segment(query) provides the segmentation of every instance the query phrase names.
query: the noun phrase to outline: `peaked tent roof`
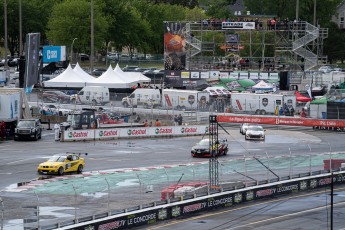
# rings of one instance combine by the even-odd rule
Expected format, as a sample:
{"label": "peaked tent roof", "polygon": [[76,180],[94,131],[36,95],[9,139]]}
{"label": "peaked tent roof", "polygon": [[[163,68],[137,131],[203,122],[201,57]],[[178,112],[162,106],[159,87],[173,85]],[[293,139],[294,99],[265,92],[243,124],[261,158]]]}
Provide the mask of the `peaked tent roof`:
{"label": "peaked tent roof", "polygon": [[110,65],[107,70],[107,71],[102,74],[99,78],[96,78],[91,82],[87,85],[101,86],[105,86],[109,88],[130,88],[130,83],[122,79],[118,74],[114,72],[111,65]]}
{"label": "peaked tent roof", "polygon": [[114,70],[114,72],[115,72],[125,79],[129,79],[132,82],[149,82],[152,80],[141,73],[137,72],[125,72],[121,69],[119,65],[117,64]]}
{"label": "peaked tent roof", "polygon": [[272,85],[267,83],[262,80],[261,81],[256,84],[257,85],[252,86],[253,89],[258,90],[273,90],[273,86]]}
{"label": "peaked tent roof", "polygon": [[45,87],[70,87],[81,88],[85,86],[86,86],[86,81],[77,73],[72,69],[71,65],[69,65],[66,70],[56,77],[50,80],[46,81],[43,82]]}
{"label": "peaked tent roof", "polygon": [[95,78],[87,73],[82,69],[78,63],[77,63],[73,70],[83,78],[86,82],[93,81]]}

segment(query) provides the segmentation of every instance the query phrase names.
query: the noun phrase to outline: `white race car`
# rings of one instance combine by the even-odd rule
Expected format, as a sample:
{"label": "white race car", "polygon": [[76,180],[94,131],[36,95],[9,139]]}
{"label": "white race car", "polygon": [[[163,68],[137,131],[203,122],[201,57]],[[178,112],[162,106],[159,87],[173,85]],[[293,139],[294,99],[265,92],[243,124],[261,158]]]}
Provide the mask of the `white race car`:
{"label": "white race car", "polygon": [[262,126],[256,125],[250,125],[252,126],[248,126],[247,131],[245,133],[245,139],[248,140],[265,140],[265,131]]}

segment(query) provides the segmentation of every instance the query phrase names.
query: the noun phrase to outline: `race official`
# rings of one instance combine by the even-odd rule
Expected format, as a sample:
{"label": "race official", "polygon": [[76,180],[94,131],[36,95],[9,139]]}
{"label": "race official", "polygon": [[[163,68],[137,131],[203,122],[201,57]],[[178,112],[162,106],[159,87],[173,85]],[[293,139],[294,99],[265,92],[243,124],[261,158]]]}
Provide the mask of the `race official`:
{"label": "race official", "polygon": [[54,126],[55,137],[55,141],[59,141],[61,139],[59,138],[60,132],[60,126],[57,122]]}

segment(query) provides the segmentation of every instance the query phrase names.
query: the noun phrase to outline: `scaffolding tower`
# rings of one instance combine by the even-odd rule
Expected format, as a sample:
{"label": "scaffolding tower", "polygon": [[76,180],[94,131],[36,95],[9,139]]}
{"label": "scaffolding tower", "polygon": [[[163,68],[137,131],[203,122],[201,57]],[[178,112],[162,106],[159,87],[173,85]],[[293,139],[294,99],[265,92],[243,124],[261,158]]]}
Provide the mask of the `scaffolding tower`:
{"label": "scaffolding tower", "polygon": [[[213,69],[214,65],[220,62],[222,57],[216,54],[221,44],[217,43],[215,37],[217,33],[224,33],[224,41],[226,34],[233,33],[246,33],[249,38],[245,41],[241,39],[241,45],[249,47],[249,55],[241,58],[250,59],[253,63],[258,61],[263,68],[266,60],[270,60],[270,62],[274,62],[274,67],[282,66],[291,71],[308,71],[320,65],[327,63],[327,57],[323,55],[323,45],[324,41],[328,36],[328,29],[316,27],[308,22],[301,21],[297,22],[289,22],[283,26],[273,28],[269,28],[264,26],[253,30],[224,30],[221,25],[211,27],[201,22],[186,22],[186,42],[188,49],[186,56],[186,70],[208,70]],[[274,51],[274,55],[272,56],[265,53],[266,48],[271,46]],[[251,37],[255,35],[261,37],[260,41],[253,41]]]}

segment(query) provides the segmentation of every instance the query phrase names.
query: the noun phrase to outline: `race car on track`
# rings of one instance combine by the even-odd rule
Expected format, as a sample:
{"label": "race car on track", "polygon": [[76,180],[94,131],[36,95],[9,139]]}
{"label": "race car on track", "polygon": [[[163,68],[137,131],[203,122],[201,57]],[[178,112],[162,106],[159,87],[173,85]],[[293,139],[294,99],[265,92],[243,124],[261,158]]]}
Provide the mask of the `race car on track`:
{"label": "race car on track", "polygon": [[[47,161],[42,163],[38,166],[37,170],[39,174],[55,174],[62,175],[65,173],[69,172],[73,172],[82,173],[83,170],[85,166],[85,162],[84,158],[80,157],[81,153],[67,153],[63,154],[58,154],[54,155]],[[84,154],[87,155],[87,153]]]}
{"label": "race car on track", "polygon": [[262,126],[256,125],[252,125],[248,127],[246,132],[245,135],[245,139],[248,140],[265,140],[265,131]]}
{"label": "race car on track", "polygon": [[[208,139],[203,139],[191,148],[191,156],[194,157],[210,157],[213,155],[210,152],[210,140]],[[211,148],[211,152],[214,151],[214,154],[216,149],[217,147],[218,149],[218,155],[216,156],[226,155],[228,151],[228,147],[227,140],[220,140],[218,144],[213,144],[215,145]]]}

